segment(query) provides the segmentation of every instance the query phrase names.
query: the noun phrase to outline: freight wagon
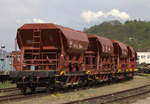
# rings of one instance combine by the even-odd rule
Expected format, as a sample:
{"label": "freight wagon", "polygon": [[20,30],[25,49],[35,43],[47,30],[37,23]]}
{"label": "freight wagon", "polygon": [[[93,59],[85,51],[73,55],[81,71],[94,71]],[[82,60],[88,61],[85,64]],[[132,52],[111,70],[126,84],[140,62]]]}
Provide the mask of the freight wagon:
{"label": "freight wagon", "polygon": [[17,35],[16,40],[20,50],[20,52],[14,51],[13,58],[13,66],[16,70],[11,72],[10,75],[13,81],[21,91],[25,93],[27,88],[30,88],[33,93],[37,87],[43,87],[52,88],[77,85],[82,86],[92,82],[93,83],[102,83],[100,82],[116,79],[133,78],[134,72],[136,68],[136,53],[133,48],[129,46],[118,41],[112,40],[104,37],[98,36],[91,34],[86,34],[82,32],[74,30],[73,29],[54,24],[50,23],[43,24],[25,24],[17,30]]}

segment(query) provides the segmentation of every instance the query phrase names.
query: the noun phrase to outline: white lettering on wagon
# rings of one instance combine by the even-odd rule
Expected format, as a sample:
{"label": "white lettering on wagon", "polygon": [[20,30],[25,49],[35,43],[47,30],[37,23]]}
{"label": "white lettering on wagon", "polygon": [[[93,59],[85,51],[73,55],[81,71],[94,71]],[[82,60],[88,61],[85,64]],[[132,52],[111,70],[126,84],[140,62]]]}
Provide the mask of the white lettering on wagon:
{"label": "white lettering on wagon", "polygon": [[70,48],[83,49],[84,48],[82,44],[77,42],[71,41],[69,41],[69,46]]}
{"label": "white lettering on wagon", "polygon": [[79,43],[79,48],[83,49],[82,48],[84,47],[80,44]]}
{"label": "white lettering on wagon", "polygon": [[71,48],[73,43],[71,40],[69,43],[69,47]]}

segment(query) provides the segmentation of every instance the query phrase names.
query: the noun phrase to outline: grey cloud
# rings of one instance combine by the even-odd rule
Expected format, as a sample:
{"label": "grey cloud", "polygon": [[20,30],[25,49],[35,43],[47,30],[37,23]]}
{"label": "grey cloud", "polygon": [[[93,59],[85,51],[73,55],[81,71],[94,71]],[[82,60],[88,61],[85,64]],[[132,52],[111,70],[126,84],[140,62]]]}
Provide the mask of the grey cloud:
{"label": "grey cloud", "polygon": [[128,13],[120,11],[116,9],[113,9],[109,11],[110,12],[105,13],[102,11],[94,12],[89,10],[87,11],[82,12],[80,16],[85,22],[89,23],[95,21],[99,21],[101,18],[100,17],[106,18],[111,17],[115,17],[117,19],[129,20],[130,19],[130,15],[129,17]]}
{"label": "grey cloud", "polygon": [[[148,0],[98,0],[0,0],[0,44],[5,44],[7,48],[9,51],[13,49],[14,43],[14,39],[16,35],[16,31],[19,26],[28,20],[32,22],[33,22],[33,19],[38,19],[43,21],[55,23],[69,27],[76,29],[81,30],[85,27],[88,27],[92,25],[100,23],[104,20],[108,20],[113,18],[102,18],[99,20],[93,23],[88,24],[83,21],[80,17],[80,15],[83,11],[87,11],[89,10],[94,11],[98,11],[100,10],[106,13],[114,8],[115,8],[120,11],[123,11],[129,14],[130,14],[131,19],[138,18],[142,18],[148,20],[150,20],[150,16],[149,12],[150,6],[149,7],[150,1]],[[18,23],[19,20],[22,23]]]}

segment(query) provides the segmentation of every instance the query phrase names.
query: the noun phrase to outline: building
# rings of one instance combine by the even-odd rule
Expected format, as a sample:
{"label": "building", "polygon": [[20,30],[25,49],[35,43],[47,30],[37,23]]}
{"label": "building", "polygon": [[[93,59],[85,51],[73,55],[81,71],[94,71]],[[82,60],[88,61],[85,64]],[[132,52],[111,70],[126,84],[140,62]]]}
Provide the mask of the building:
{"label": "building", "polygon": [[6,71],[11,69],[9,63],[10,65],[10,58],[9,60],[10,56],[9,58],[9,53],[1,49],[0,50],[0,73],[2,71]]}
{"label": "building", "polygon": [[150,52],[137,52],[137,61],[139,64],[144,63],[150,64]]}

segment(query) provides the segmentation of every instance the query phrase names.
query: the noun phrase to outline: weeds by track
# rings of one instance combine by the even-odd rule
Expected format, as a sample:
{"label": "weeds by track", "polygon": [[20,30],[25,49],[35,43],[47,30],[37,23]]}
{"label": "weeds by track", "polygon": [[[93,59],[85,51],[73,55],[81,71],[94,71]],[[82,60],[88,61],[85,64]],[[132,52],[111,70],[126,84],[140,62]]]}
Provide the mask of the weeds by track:
{"label": "weeds by track", "polygon": [[[1,96],[0,97],[0,103],[2,101],[15,100],[20,99],[31,98],[37,96],[41,96],[39,97],[44,96],[46,96],[50,94],[54,94],[59,92],[60,93],[66,93],[76,91],[89,89],[87,88],[97,88],[103,86],[101,85],[105,85],[109,83],[102,83],[104,84],[99,84],[91,86],[92,85],[81,87],[79,87],[75,86],[77,87],[62,88],[57,88],[49,90],[50,91],[45,90],[41,90],[41,89],[34,94],[28,93],[24,95],[24,94],[11,95]],[[1,89],[1,91],[4,91],[5,90],[5,92],[9,91],[10,89],[10,91],[15,90],[13,89],[20,90],[16,88],[8,88],[8,89]]]}
{"label": "weeds by track", "polygon": [[65,104],[70,104],[85,103],[83,102],[87,103],[92,104],[90,103],[94,104],[92,103],[97,104],[105,104],[109,103],[109,104],[113,102],[124,100],[128,98],[134,97],[140,95],[145,94],[150,92],[150,84],[147,85],[146,85],[139,87],[135,88],[122,91],[113,93],[100,96],[93,97],[81,100],[72,101],[64,103]]}
{"label": "weeds by track", "polygon": [[[112,82],[110,83],[99,84],[97,85],[92,86],[80,87],[82,88],[78,87],[62,88],[57,89],[59,88],[57,88],[52,90],[51,89],[48,93],[47,90],[40,90],[38,91],[34,94],[29,93],[25,95],[22,94],[16,95],[0,96],[0,102],[2,101],[15,100],[19,99],[19,100],[21,99],[32,98],[36,96],[37,97],[46,96],[50,94],[54,94],[58,92],[61,93],[65,93],[81,90],[85,90],[89,88],[97,88],[107,84],[112,84]],[[135,90],[144,89],[145,87],[149,87],[149,88],[150,89],[150,85],[150,84],[148,85],[147,85],[140,87],[136,88],[123,91],[110,94],[106,95],[100,96],[95,97],[81,100],[69,102],[63,103],[66,104],[70,104],[82,102],[87,102],[85,101],[91,102],[92,100],[92,104],[94,100],[97,99],[101,99],[102,101],[103,102],[107,100],[107,101],[107,102],[115,101],[119,98],[118,97],[117,98],[118,94],[122,94],[127,92],[131,93],[130,92]],[[122,98],[120,97],[119,97],[120,99]],[[110,100],[108,101],[107,98],[108,99]],[[149,92],[150,92],[150,90],[149,89]]]}

